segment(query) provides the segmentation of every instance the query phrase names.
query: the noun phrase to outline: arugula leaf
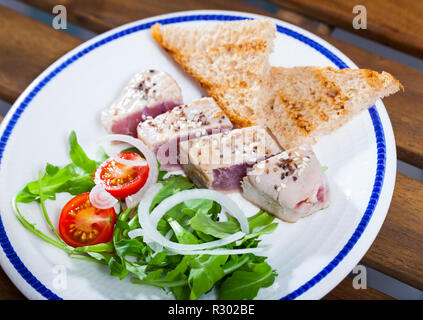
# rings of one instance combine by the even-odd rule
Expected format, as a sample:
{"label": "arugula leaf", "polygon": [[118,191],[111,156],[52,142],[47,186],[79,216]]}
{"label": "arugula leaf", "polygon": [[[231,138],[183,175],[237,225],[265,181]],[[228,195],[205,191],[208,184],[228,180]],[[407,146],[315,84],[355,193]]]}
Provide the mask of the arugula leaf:
{"label": "arugula leaf", "polygon": [[266,262],[256,264],[252,264],[247,270],[240,270],[236,271],[230,276],[222,282],[219,291],[219,299],[226,300],[235,300],[252,299],[257,295],[259,288],[268,287],[273,284],[276,276],[277,275]]}
{"label": "arugula leaf", "polygon": [[146,270],[148,266],[145,264],[141,264],[122,259],[122,265],[124,265],[125,270],[130,272],[135,275],[140,279],[142,280],[143,279],[147,276]]}
{"label": "arugula leaf", "polygon": [[188,260],[192,258],[189,256],[184,256],[178,264],[165,275],[163,274],[167,271],[164,269],[160,269],[150,272],[143,280],[137,279],[132,279],[133,283],[150,285],[163,288],[170,288],[177,299],[184,300],[188,299],[190,292],[187,277],[185,273],[188,268]]}
{"label": "arugula leaf", "polygon": [[199,210],[194,217],[190,220],[190,224],[193,229],[200,232],[213,236],[217,238],[223,238],[228,236],[240,230],[239,224],[236,220],[232,219],[224,222],[219,222],[213,221],[213,219],[203,211]]}
{"label": "arugula leaf", "polygon": [[166,259],[167,257],[167,252],[165,251],[160,251],[162,252],[157,252],[155,255],[148,259],[148,261],[147,261],[150,266],[156,266],[163,267],[169,264],[168,260]]}
{"label": "arugula leaf", "polygon": [[277,228],[279,224],[277,223],[272,223],[268,225],[255,232],[248,234],[245,237],[246,240],[256,238],[264,234],[271,234]]}
{"label": "arugula leaf", "polygon": [[196,244],[200,243],[199,239],[192,233],[188,231],[184,228],[175,220],[169,217],[168,221],[177,238],[178,242],[184,244]]}
{"label": "arugula leaf", "polygon": [[254,231],[257,228],[261,227],[266,226],[272,223],[275,217],[266,212],[262,210],[261,210],[256,214],[248,218],[249,226],[249,231],[250,233]]}
{"label": "arugula leaf", "polygon": [[47,163],[45,170],[48,175],[50,176],[54,176],[60,169],[60,167],[59,166],[55,166],[51,164]]}
{"label": "arugula leaf", "polygon": [[[40,196],[32,193],[29,190],[28,185],[18,192],[15,199],[16,203],[28,203],[39,200]],[[45,196],[46,200],[48,197],[49,196]]]}
{"label": "arugula leaf", "polygon": [[79,145],[77,140],[75,131],[72,131],[68,139],[70,147],[70,158],[71,158],[74,165],[82,169],[87,173],[92,175],[95,171],[98,165],[96,161],[89,159],[85,153],[80,145]]}
{"label": "arugula leaf", "polygon": [[69,137],[70,150],[69,155],[73,162],[61,168],[48,163],[46,164],[45,172],[40,181],[36,180],[29,183],[17,194],[16,201],[26,203],[39,200],[40,189],[45,199],[54,199],[57,193],[67,192],[73,195],[77,195],[82,193],[89,192],[94,186],[93,175],[99,163],[88,158],[82,148],[78,143],[75,132],[73,130]]}
{"label": "arugula leaf", "polygon": [[249,255],[247,254],[239,256],[240,255],[231,255],[228,261],[223,266],[223,270],[225,275],[231,274],[233,272],[241,267],[250,260],[253,255],[251,254]]}
{"label": "arugula leaf", "polygon": [[113,276],[119,277],[121,280],[125,278],[128,275],[129,271],[125,266],[125,263],[122,262],[122,259],[114,255],[110,257],[108,261],[108,265],[110,269],[110,274]]}
{"label": "arugula leaf", "polygon": [[134,256],[144,256],[145,254],[146,245],[142,242],[135,239],[122,239],[114,243],[114,248],[116,252],[119,256],[123,258],[127,255]]}
{"label": "arugula leaf", "polygon": [[228,255],[202,255],[198,256],[195,256],[187,262],[191,268],[189,274],[188,280],[191,291],[189,297],[190,300],[194,300],[199,298],[203,294],[207,292],[213,288],[216,282],[223,278],[225,274],[222,267],[226,262],[228,258]]}

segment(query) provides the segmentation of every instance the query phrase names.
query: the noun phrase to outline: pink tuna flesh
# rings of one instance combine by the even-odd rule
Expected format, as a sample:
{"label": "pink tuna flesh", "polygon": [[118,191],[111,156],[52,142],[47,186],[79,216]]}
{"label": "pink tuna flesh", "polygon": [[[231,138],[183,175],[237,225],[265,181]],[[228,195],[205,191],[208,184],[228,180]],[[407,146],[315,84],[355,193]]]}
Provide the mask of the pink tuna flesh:
{"label": "pink tuna flesh", "polygon": [[115,122],[111,128],[111,132],[115,134],[123,134],[132,136],[137,138],[137,127],[139,123],[145,121],[148,116],[153,118],[168,111],[172,109],[180,103],[170,101],[166,101],[153,106],[154,107],[147,107],[140,111],[134,113],[122,119]]}

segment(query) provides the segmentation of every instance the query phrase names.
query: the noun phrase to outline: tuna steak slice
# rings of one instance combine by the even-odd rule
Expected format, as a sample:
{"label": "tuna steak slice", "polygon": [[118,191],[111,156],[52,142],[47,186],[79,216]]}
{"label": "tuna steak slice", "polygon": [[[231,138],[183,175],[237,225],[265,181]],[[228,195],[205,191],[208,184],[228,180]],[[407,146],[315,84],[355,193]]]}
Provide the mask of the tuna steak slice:
{"label": "tuna steak slice", "polygon": [[212,98],[203,98],[195,100],[189,105],[178,106],[167,112],[154,118],[150,117],[145,121],[140,123],[137,130],[138,136],[150,149],[154,151],[161,166],[164,170],[171,171],[181,169],[178,158],[179,154],[179,142],[232,129],[233,126],[229,119],[218,106]]}
{"label": "tuna steak slice", "polygon": [[242,183],[243,193],[244,197],[270,213],[287,222],[295,222],[299,219],[329,206],[330,199],[330,195],[328,182],[319,162],[314,153],[310,147],[300,147],[287,150],[264,161],[257,163],[248,172]]}
{"label": "tuna steak slice", "polygon": [[208,188],[224,191],[232,191],[239,190],[241,180],[246,174],[248,168],[258,161],[265,159],[281,151],[280,147],[270,135],[266,129],[256,126],[244,128],[230,131],[187,141],[180,143],[180,160],[184,171],[197,187]]}
{"label": "tuna steak slice", "polygon": [[149,116],[154,117],[167,111],[178,105],[183,104],[181,89],[173,78],[165,72],[154,70],[148,70],[134,75],[127,85],[123,89],[119,97],[113,102],[111,106],[103,111],[101,115],[101,121],[107,132],[112,133],[130,135],[136,137],[138,124],[143,121]]}

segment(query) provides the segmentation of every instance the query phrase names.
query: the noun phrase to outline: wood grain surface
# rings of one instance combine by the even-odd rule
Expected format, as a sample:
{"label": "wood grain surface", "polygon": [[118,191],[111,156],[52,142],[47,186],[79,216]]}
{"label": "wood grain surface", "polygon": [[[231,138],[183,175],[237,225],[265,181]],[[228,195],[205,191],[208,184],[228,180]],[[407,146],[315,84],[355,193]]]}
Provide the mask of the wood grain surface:
{"label": "wood grain surface", "polygon": [[[62,0],[60,3],[66,7],[69,19],[75,23],[97,32],[103,32],[116,26],[144,18],[162,14],[180,11],[206,9],[233,10],[257,13],[263,12],[240,1],[214,0],[203,1],[189,0],[166,0],[162,1],[152,0],[92,0],[88,1],[84,0]],[[22,1],[48,12],[51,12],[53,7],[58,4],[56,0],[24,0]]]}
{"label": "wood grain surface", "polygon": [[2,269],[0,266],[0,300],[23,300],[27,298],[14,286],[14,285]]}
{"label": "wood grain surface", "polygon": [[385,221],[376,239],[362,260],[361,263],[393,277],[423,291],[423,183],[398,173],[395,190],[389,211]]}
{"label": "wood grain surface", "polygon": [[[67,9],[69,20],[76,24],[83,26],[95,32],[103,32],[120,25],[140,19],[173,12],[192,10],[207,10],[207,9],[240,11],[268,15],[268,13],[240,1],[234,0],[210,0],[206,1],[190,0],[180,0],[176,1],[168,0],[161,1],[151,0],[100,0],[92,0],[88,2],[81,0],[64,0],[60,3],[65,5]],[[284,20],[301,26],[305,28],[312,29],[319,33],[329,34],[331,29],[328,25],[306,17],[289,10],[280,10],[275,15]],[[58,4],[56,0],[21,0],[46,12],[51,12],[53,7]]]}
{"label": "wood grain surface", "polygon": [[[384,225],[374,244],[364,258],[363,263],[418,288],[423,289],[423,242],[423,184],[417,181],[399,174],[392,204]],[[11,103],[27,85],[52,62],[80,43],[80,40],[0,6],[0,97]],[[384,70],[391,72],[405,85],[406,91],[384,100],[393,123],[398,149],[398,154],[401,159],[423,167],[423,150],[419,137],[423,137],[423,109],[421,105],[423,94],[423,73],[414,70],[337,40],[327,37],[326,39],[348,55],[361,67],[368,67],[379,71]],[[115,5],[121,1],[100,1],[99,5],[109,6],[104,11],[90,9],[91,2],[65,0],[69,15],[77,22],[94,30],[101,31],[145,16],[178,10],[175,3],[170,1],[161,1],[156,7],[152,1],[125,1],[120,9]],[[322,34],[328,33],[326,28],[320,23],[292,14],[291,18],[299,24],[303,23],[306,28],[317,31]],[[2,286],[10,287],[11,282],[0,272],[0,299],[18,295],[13,287],[9,293]],[[212,8],[250,11],[241,7],[234,8],[222,1],[218,0],[207,3],[218,7]],[[192,3],[186,8],[199,9],[193,1],[182,0],[178,5],[180,9],[184,3]],[[37,2],[41,8],[52,0],[38,1],[26,0],[26,2]],[[125,10],[138,12],[136,16],[126,17]],[[130,10],[126,6],[132,2],[136,3],[137,8]],[[83,2],[90,3],[87,10],[83,10]],[[162,9],[159,13],[157,7]],[[290,14],[285,12],[285,17]]]}
{"label": "wood grain surface", "polygon": [[31,82],[40,73],[57,59],[64,54],[82,42],[82,41],[63,32],[55,30],[52,27],[36,21],[4,7],[0,5],[0,99],[10,102],[13,102],[19,95]]}
{"label": "wood grain surface", "polygon": [[396,300],[390,296],[383,293],[375,289],[368,287],[365,289],[355,289],[353,286],[353,280],[347,276],[343,281],[321,300]]}
{"label": "wood grain surface", "polygon": [[[313,0],[270,0],[281,6],[295,11],[320,21],[325,22],[332,26],[337,26],[360,35],[364,37],[372,39],[396,49],[416,56],[422,58],[423,56],[423,1],[417,0],[323,0],[317,1]],[[352,12],[355,5],[363,5],[366,7],[367,19],[367,29],[363,29],[357,30],[353,28],[352,21],[357,14]]]}

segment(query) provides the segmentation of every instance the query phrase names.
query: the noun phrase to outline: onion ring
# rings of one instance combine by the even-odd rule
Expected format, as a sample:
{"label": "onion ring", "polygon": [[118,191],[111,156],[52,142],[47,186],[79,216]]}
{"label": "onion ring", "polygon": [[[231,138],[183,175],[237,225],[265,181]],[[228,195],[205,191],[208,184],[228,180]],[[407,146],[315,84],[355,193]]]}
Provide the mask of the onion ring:
{"label": "onion ring", "polygon": [[117,203],[118,205],[118,199],[114,198],[111,194],[106,191],[102,185],[98,184],[91,189],[89,196],[89,199],[91,203],[95,208],[102,209],[108,209],[114,207]]}
{"label": "onion ring", "polygon": [[[165,199],[154,209],[150,215],[149,211],[153,198],[162,187],[162,185],[157,183],[149,189],[140,203],[138,210],[138,218],[144,232],[144,236],[147,236],[151,240],[164,247],[182,254],[192,254],[193,250],[197,254],[212,254],[212,252],[204,249],[210,249],[223,246],[233,242],[243,237],[245,233],[241,231],[235,233],[227,237],[214,241],[198,244],[181,244],[169,240],[160,233],[156,228],[157,223],[166,212],[177,204],[186,200],[203,198],[213,200],[224,206],[231,213],[235,212],[234,216],[240,222],[241,230],[248,232],[249,227],[247,218],[243,214],[236,204],[226,196],[214,190],[201,189],[185,190]],[[253,251],[263,250],[261,248]]]}

